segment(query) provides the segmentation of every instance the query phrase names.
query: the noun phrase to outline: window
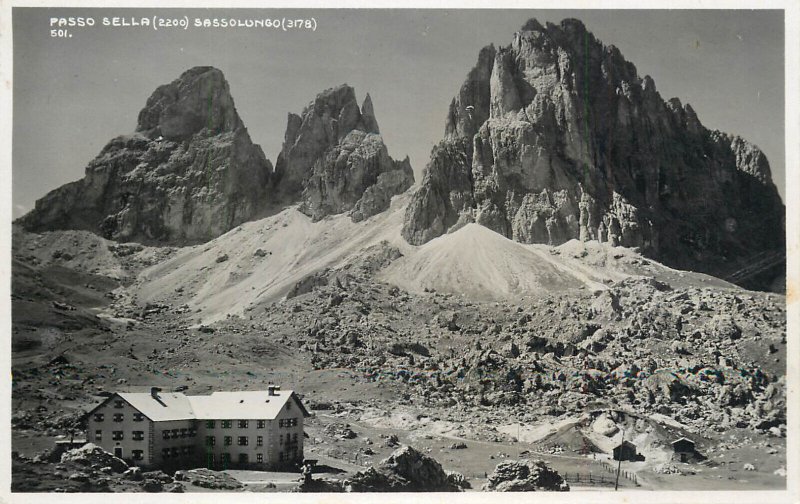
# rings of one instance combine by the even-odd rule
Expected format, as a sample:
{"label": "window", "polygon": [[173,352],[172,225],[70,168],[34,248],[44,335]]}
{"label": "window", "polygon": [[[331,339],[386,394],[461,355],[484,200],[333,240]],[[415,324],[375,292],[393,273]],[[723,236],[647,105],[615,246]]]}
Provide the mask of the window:
{"label": "window", "polygon": [[230,446],[232,443],[232,436],[224,436],[224,446]]}
{"label": "window", "polygon": [[238,428],[243,429],[244,429],[248,428],[248,420],[239,420],[238,423]]}
{"label": "window", "polygon": [[208,446],[214,446],[215,444],[215,437],[213,436],[206,436],[205,439],[205,445]]}
{"label": "window", "polygon": [[171,454],[173,457],[177,457],[179,454],[179,448],[177,447],[173,447],[171,450]]}
{"label": "window", "polygon": [[176,439],[179,437],[180,433],[179,429],[172,429],[171,433],[172,433],[171,437],[174,439]]}
{"label": "window", "polygon": [[182,453],[185,454],[189,454],[189,446],[183,446],[182,449]]}
{"label": "window", "polygon": [[258,453],[257,456],[257,462],[259,463],[263,463],[263,455],[262,453]]}
{"label": "window", "polygon": [[263,436],[257,436],[257,446],[259,447],[263,446]]}
{"label": "window", "polygon": [[112,439],[115,440],[122,440],[123,438],[123,431],[113,431],[112,434]]}
{"label": "window", "polygon": [[120,400],[115,400],[114,403],[114,408],[119,409],[123,408],[124,406],[124,401]]}
{"label": "window", "polygon": [[186,428],[182,428],[181,430],[180,428],[180,437],[182,438],[186,438],[188,433],[188,431]]}
{"label": "window", "polygon": [[189,437],[195,437],[196,435],[196,429],[192,428],[190,429],[189,430]]}
{"label": "window", "polygon": [[297,433],[294,433],[292,437],[292,441],[293,443],[297,443],[298,437]]}
{"label": "window", "polygon": [[239,436],[237,442],[239,446],[246,446],[249,444],[249,440],[247,436]]}
{"label": "window", "polygon": [[279,422],[279,428],[288,427],[292,427],[297,425],[297,418],[291,418],[287,419],[280,419]]}
{"label": "window", "polygon": [[287,411],[291,410],[292,403],[291,399],[290,401],[287,401],[286,405],[286,409]]}
{"label": "window", "polygon": [[115,413],[113,416],[113,421],[116,422],[122,422],[124,419],[124,415],[121,413]]}
{"label": "window", "polygon": [[284,452],[280,451],[282,452],[279,452],[279,461],[282,462],[284,461]]}
{"label": "window", "polygon": [[162,456],[165,460],[166,459],[170,457],[170,449],[168,448],[163,448],[162,451]]}
{"label": "window", "polygon": [[221,459],[224,465],[225,464],[229,464],[230,462],[231,456],[230,458],[230,453],[222,453],[221,455]]}
{"label": "window", "polygon": [[228,429],[232,427],[232,421],[230,420],[222,420],[221,423],[221,427],[224,429]]}
{"label": "window", "polygon": [[132,455],[134,460],[142,460],[143,458],[143,450],[132,450]]}
{"label": "window", "polygon": [[95,413],[94,416],[94,421],[99,422],[103,422],[104,420],[104,414],[102,413]]}
{"label": "window", "polygon": [[257,420],[257,427],[258,429],[262,429],[265,428],[265,420]]}
{"label": "window", "polygon": [[144,420],[144,415],[141,413],[137,412],[133,414],[133,420],[136,422],[140,422]]}
{"label": "window", "polygon": [[102,430],[96,430],[95,433],[95,440],[99,441],[102,440]]}
{"label": "window", "polygon": [[170,439],[170,431],[168,430],[164,430],[162,431],[163,439]]}
{"label": "window", "polygon": [[215,427],[215,421],[213,420],[206,420],[206,428],[209,429],[214,429]]}
{"label": "window", "polygon": [[138,441],[144,440],[144,432],[142,431],[133,431],[132,435],[132,439]]}
{"label": "window", "polygon": [[249,462],[249,458],[247,453],[241,453],[239,454],[239,458],[238,460],[239,464],[248,464]]}

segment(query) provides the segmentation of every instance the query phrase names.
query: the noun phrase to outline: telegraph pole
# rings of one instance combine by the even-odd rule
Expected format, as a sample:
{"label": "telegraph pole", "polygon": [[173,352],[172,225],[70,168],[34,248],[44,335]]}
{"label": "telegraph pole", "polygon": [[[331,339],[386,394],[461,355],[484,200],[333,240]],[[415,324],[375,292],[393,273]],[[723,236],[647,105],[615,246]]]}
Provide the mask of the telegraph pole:
{"label": "telegraph pole", "polygon": [[615,491],[618,491],[618,486],[622,459],[624,446],[624,429],[621,429],[622,435],[621,443],[619,448],[618,455],[618,466],[616,475],[615,486]]}

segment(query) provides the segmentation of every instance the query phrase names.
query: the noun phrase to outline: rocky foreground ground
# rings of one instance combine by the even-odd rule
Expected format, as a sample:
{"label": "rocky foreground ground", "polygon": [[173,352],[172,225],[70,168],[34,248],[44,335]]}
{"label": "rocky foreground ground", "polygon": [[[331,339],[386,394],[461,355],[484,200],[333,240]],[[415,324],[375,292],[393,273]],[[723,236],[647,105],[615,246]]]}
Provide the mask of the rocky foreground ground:
{"label": "rocky foreground ground", "polygon": [[[368,250],[343,266],[323,270],[298,282],[282,302],[251,305],[245,312],[210,325],[197,325],[180,291],[157,302],[139,302],[131,283],[147,267],[173,255],[173,249],[112,245],[86,264],[107,265],[93,273],[63,266],[70,236],[18,235],[14,266],[13,393],[14,450],[27,457],[35,456],[75,425],[79,415],[110,391],[154,385],[203,394],[214,389],[256,389],[272,382],[298,391],[315,415],[308,424],[307,456],[321,457],[354,473],[391,454],[390,435],[433,455],[448,470],[460,472],[478,489],[502,459],[540,456],[562,473],[595,471],[622,434],[635,442],[646,461],[632,464],[642,486],[671,487],[671,474],[694,474],[697,487],[729,485],[732,478],[763,489],[784,486],[786,421],[785,386],[785,297],[704,283],[704,277],[674,275],[669,282],[634,274],[596,291],[585,288],[502,301],[478,302],[438,291],[410,292],[375,279],[376,273],[399,258],[399,252],[386,244]],[[701,465],[672,464],[669,443],[682,436],[693,439],[707,460]],[[14,464],[15,481],[27,481],[32,473],[70,474],[51,465],[32,467],[20,460]],[[469,444],[469,457],[449,447],[458,442]],[[26,253],[26,240],[37,240],[39,253]],[[44,246],[53,251],[45,261],[36,258]],[[746,464],[753,464],[757,471],[733,475]],[[343,424],[355,434],[342,435]]]}

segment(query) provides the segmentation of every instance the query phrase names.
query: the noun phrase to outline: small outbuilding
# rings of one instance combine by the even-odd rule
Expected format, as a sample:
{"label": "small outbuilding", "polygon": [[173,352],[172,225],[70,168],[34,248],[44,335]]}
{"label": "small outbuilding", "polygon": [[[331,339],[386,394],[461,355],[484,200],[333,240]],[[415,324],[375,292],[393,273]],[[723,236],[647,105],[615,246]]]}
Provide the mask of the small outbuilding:
{"label": "small outbuilding", "polygon": [[692,459],[699,458],[696,449],[694,441],[691,440],[684,437],[681,437],[671,443],[673,450],[672,460],[686,463],[691,461]]}
{"label": "small outbuilding", "polygon": [[613,460],[634,461],[638,460],[637,457],[637,449],[636,445],[631,442],[627,441],[623,441],[613,449]]}

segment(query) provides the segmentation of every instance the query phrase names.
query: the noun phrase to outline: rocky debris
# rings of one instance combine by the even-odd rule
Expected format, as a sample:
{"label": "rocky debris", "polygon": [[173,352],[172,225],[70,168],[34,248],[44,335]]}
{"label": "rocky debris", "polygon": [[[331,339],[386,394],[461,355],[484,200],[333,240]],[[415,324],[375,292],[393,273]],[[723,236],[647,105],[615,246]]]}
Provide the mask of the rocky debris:
{"label": "rocky debris", "polygon": [[656,465],[653,469],[653,471],[659,474],[667,474],[665,475],[674,474],[682,474],[682,471],[672,464],[667,463]]}
{"label": "rocky debris", "polygon": [[396,434],[392,434],[388,436],[387,435],[384,445],[388,447],[394,447],[399,446],[399,439],[397,435]]}
{"label": "rocky debris", "polygon": [[142,472],[140,467],[131,467],[122,473],[122,477],[134,481],[140,481],[143,479]]}
{"label": "rocky debris", "polygon": [[[84,179],[61,186],[36,202],[36,208],[18,221],[27,229],[37,231],[60,229],[84,229],[118,241],[130,240],[166,243],[209,240],[250,219],[270,201],[269,190],[272,167],[259,146],[253,144],[234,106],[228,84],[221,71],[211,67],[195,67],[183,73],[178,79],[155,90],[140,113],[135,133],[112,139],[88,166]],[[122,247],[117,253],[127,253]]]}
{"label": "rocky debris", "polygon": [[46,449],[36,455],[32,460],[35,463],[53,463],[60,462],[63,452],[56,449]]}
{"label": "rocky debris", "polygon": [[[399,403],[468,410],[489,406],[501,412],[522,404],[548,418],[582,414],[587,404],[625,404],[638,415],[663,414],[706,436],[739,426],[765,435],[780,434],[786,423],[782,367],[773,363],[764,367],[762,350],[771,343],[782,352],[786,307],[765,295],[732,290],[671,287],[645,279],[630,279],[607,286],[619,317],[599,318],[592,305],[594,293],[549,295],[519,303],[473,303],[445,293],[410,294],[372,283],[356,274],[349,281],[346,294],[338,305],[330,307],[328,299],[339,288],[326,285],[280,309],[292,318],[290,324],[308,328],[307,339],[300,347],[309,352],[315,369],[345,368],[355,370],[368,381],[383,382],[390,380],[403,387]],[[732,316],[743,332],[739,339],[717,338],[706,329],[711,318],[723,315]],[[481,438],[507,439],[503,433],[482,429]],[[452,332],[447,326],[455,313],[458,329]],[[358,344],[351,344],[344,335],[358,333]],[[602,429],[605,434],[614,432],[614,420]],[[676,341],[689,354],[672,351]],[[302,306],[302,312],[294,312],[293,305]],[[508,422],[501,414],[495,421]],[[451,347],[441,341],[457,341]],[[273,326],[282,316],[270,319]]]}
{"label": "rocky debris", "polygon": [[286,295],[287,300],[297,296],[311,292],[316,287],[324,286],[328,285],[328,276],[330,271],[326,269],[320,272],[314,273],[303,278],[297,282],[295,284]]}
{"label": "rocky debris", "polygon": [[92,443],[88,443],[82,447],[70,450],[62,454],[61,459],[61,463],[70,462],[74,462],[79,464],[98,468],[105,467],[110,467],[115,472],[122,473],[128,469],[128,465],[122,460],[107,452],[100,447]]}
{"label": "rocky debris", "polygon": [[301,482],[293,491],[305,493],[341,493],[345,491],[343,481],[323,478],[316,478],[307,482],[305,481]]}
{"label": "rocky debris", "polygon": [[212,489],[237,490],[242,488],[243,486],[239,481],[225,473],[202,468],[184,471],[182,471],[182,481],[188,484],[205,488]]}
{"label": "rocky debris", "polygon": [[741,337],[741,328],[736,323],[731,315],[717,315],[710,320],[706,327],[707,331],[716,338],[723,339],[736,340]]}
{"label": "rocky debris", "polygon": [[324,430],[327,435],[339,439],[353,439],[357,437],[357,434],[351,429],[349,424],[331,423],[326,426]]}
{"label": "rocky debris", "polygon": [[328,215],[351,212],[352,221],[357,222],[388,209],[391,197],[403,192],[413,184],[413,173],[408,158],[397,162],[390,157],[379,133],[371,99],[368,94],[359,110],[353,87],[342,85],[320,93],[304,110],[301,115],[289,114],[288,122],[283,148],[276,161],[275,174],[280,193],[288,200],[301,199],[300,210],[318,221]]}
{"label": "rocky debris", "polygon": [[[625,60],[617,48],[603,45],[578,20],[566,19],[558,25],[529,20],[506,47],[485,47],[448,111],[445,139],[433,149],[424,179],[407,208],[402,234],[409,243],[417,245],[474,221],[518,242],[558,245],[571,239],[596,240],[636,248],[668,265],[722,275],[741,268],[754,254],[783,249],[785,208],[771,179],[769,165],[761,150],[742,139],[704,128],[691,107],[674,98],[664,102],[650,76],[640,77],[633,64]],[[681,145],[681,156],[676,156],[675,145]],[[636,132],[648,131],[644,138]]]}
{"label": "rocky debris", "polygon": [[66,311],[75,311],[76,309],[75,307],[66,303],[64,303],[57,301],[52,301],[51,303],[53,307],[59,310]]}
{"label": "rocky debris", "polygon": [[68,479],[72,481],[80,482],[82,483],[89,482],[90,478],[88,474],[81,472],[77,472],[69,475]]}
{"label": "rocky debris", "polygon": [[488,477],[487,483],[483,485],[482,490],[487,491],[509,492],[514,491],[569,491],[569,486],[563,478],[554,470],[548,467],[543,461],[518,460],[516,461],[504,461],[497,465],[495,469]]}
{"label": "rocky debris", "polygon": [[458,441],[458,442],[453,443],[449,446],[451,450],[456,450],[465,449],[468,447],[466,443],[462,441]]}
{"label": "rocky debris", "polygon": [[409,446],[403,446],[391,454],[388,458],[381,461],[379,465],[357,473],[345,482],[346,492],[405,492],[458,491],[463,488],[463,476],[448,475],[437,461],[430,457],[421,453]]}
{"label": "rocky debris", "polygon": [[458,331],[459,329],[458,322],[457,324],[458,313],[454,311],[446,311],[440,313],[436,315],[434,321],[438,326],[442,328],[446,328],[451,331]]}
{"label": "rocky debris", "polygon": [[755,471],[756,469],[754,465],[750,463],[745,463],[743,466],[743,470],[748,471]]}
{"label": "rocky debris", "polygon": [[153,493],[165,492],[168,493],[184,493],[184,485],[176,481],[178,479],[171,477],[162,471],[152,471],[140,473],[139,478],[133,480],[140,481],[142,490],[146,492]]}
{"label": "rocky debris", "polygon": [[451,486],[464,490],[471,489],[472,487],[470,483],[463,474],[453,471],[446,471],[447,475],[447,479]]}
{"label": "rocky debris", "polygon": [[161,492],[163,489],[163,485],[160,481],[151,479],[147,479],[142,482],[142,488],[145,492],[154,493]]}
{"label": "rocky debris", "polygon": [[185,488],[181,483],[173,482],[162,486],[162,492],[169,493],[184,493]]}

